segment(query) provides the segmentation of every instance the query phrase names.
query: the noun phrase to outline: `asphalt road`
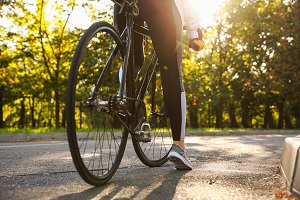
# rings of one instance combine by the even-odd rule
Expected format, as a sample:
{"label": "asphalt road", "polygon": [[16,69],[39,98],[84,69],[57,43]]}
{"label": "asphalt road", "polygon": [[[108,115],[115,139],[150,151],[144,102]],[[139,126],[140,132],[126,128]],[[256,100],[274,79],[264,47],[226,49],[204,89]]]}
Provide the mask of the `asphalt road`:
{"label": "asphalt road", "polygon": [[190,159],[194,169],[190,171],[177,171],[171,163],[166,163],[163,167],[150,168],[143,165],[136,157],[131,143],[129,143],[120,167],[116,174],[106,185],[99,187],[94,187],[87,184],[81,179],[74,168],[66,141],[0,143],[0,199],[6,200],[23,199],[148,199],[275,199],[274,191],[283,187],[282,180],[278,170],[283,142],[287,135],[250,135],[248,136],[215,136],[187,137],[186,141]]}

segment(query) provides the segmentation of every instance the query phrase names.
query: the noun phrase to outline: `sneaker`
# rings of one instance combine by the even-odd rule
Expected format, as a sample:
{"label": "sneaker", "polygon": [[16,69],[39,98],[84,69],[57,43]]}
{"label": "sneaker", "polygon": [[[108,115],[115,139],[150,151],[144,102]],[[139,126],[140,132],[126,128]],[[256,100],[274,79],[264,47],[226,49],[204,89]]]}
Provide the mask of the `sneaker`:
{"label": "sneaker", "polygon": [[178,170],[192,170],[192,166],[189,161],[186,153],[187,151],[187,150],[182,148],[178,145],[177,144],[173,144],[170,151],[168,156],[169,160],[175,164],[175,168]]}

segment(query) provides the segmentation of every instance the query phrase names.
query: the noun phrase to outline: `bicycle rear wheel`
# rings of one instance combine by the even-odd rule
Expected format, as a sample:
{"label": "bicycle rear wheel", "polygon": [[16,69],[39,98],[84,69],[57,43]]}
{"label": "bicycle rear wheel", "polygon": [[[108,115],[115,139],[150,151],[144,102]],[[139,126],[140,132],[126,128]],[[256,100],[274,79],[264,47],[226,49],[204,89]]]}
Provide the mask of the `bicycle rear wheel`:
{"label": "bicycle rear wheel", "polygon": [[135,151],[142,163],[148,166],[153,167],[161,166],[168,161],[168,154],[172,145],[172,136],[170,122],[169,117],[166,111],[164,104],[164,100],[162,86],[160,76],[159,68],[156,63],[158,59],[156,57],[152,60],[152,64],[154,67],[150,65],[149,69],[146,75],[145,75],[143,83],[138,93],[144,101],[137,104],[136,109],[136,116],[137,120],[136,124],[139,124],[136,128],[138,135],[133,136],[132,139]]}
{"label": "bicycle rear wheel", "polygon": [[120,38],[113,26],[105,22],[98,22],[89,27],[80,40],[73,59],[68,82],[66,106],[67,126],[67,132],[69,145],[74,164],[78,172],[84,181],[95,186],[102,185],[109,181],[116,171],[120,163],[123,156],[128,136],[128,132],[116,117],[116,116],[108,107],[108,102],[119,93],[119,83],[118,72],[123,63],[122,57],[121,53],[124,47]]}

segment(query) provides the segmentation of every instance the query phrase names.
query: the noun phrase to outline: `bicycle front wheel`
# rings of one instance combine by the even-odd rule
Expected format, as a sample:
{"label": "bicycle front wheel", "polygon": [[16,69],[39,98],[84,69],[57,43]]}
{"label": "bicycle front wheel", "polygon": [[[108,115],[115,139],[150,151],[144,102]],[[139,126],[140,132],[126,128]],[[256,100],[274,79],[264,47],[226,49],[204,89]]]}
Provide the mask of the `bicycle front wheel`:
{"label": "bicycle front wheel", "polygon": [[102,185],[111,179],[118,167],[123,156],[128,136],[128,132],[112,112],[108,109],[108,101],[119,93],[119,83],[118,72],[123,63],[122,57],[121,53],[124,47],[120,38],[113,26],[105,22],[97,22],[92,25],[84,34],[80,40],[73,58],[68,81],[66,106],[67,128],[68,141],[73,161],[78,172],[84,181],[95,186]]}
{"label": "bicycle front wheel", "polygon": [[161,166],[168,161],[168,154],[172,145],[172,135],[169,117],[165,108],[164,103],[164,99],[162,86],[160,76],[158,65],[152,69],[151,64],[149,69],[144,78],[145,81],[141,87],[139,93],[144,100],[143,102],[139,102],[136,107],[136,115],[138,127],[136,127],[137,133],[132,139],[135,151],[142,163],[148,166],[153,167]]}

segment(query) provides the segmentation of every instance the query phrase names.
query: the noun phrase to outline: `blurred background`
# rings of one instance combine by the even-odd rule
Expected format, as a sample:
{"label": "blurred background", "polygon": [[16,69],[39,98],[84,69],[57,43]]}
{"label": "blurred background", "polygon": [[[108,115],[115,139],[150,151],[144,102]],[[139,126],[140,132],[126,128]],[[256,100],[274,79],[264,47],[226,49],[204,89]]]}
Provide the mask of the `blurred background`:
{"label": "blurred background", "polygon": [[[300,47],[299,36],[300,32],[299,1],[295,0],[212,0],[208,1],[192,0],[193,6],[197,11],[202,19],[205,47],[202,52],[195,52],[187,48],[187,36],[184,31],[183,46],[183,65],[184,81],[187,97],[187,127],[193,129],[300,129]],[[5,0],[0,2],[0,128],[5,129],[65,129],[65,96],[68,74],[75,49],[80,37],[86,29],[94,22],[102,20],[112,22],[112,3],[108,0],[70,1],[62,0],[58,1],[38,0]]]}

